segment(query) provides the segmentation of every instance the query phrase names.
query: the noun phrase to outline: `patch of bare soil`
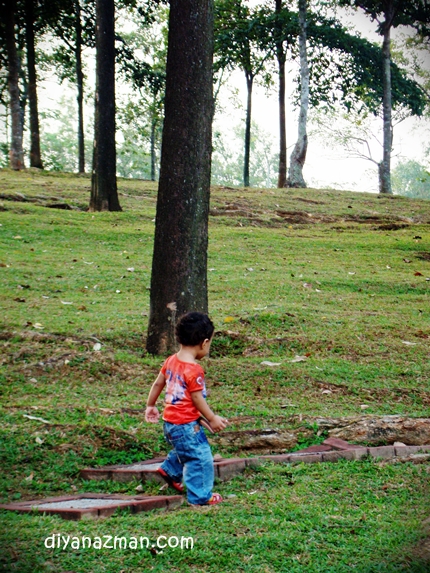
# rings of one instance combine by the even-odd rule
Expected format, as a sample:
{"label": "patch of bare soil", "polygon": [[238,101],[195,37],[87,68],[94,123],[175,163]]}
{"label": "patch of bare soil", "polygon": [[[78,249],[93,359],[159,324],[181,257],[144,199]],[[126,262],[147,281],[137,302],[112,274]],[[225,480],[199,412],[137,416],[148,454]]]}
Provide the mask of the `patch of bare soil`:
{"label": "patch of bare soil", "polygon": [[416,252],[416,257],[421,260],[430,261],[430,252],[418,252],[417,254]]}
{"label": "patch of bare soil", "polygon": [[412,549],[412,558],[421,562],[425,566],[429,568],[425,570],[430,570],[430,518],[427,518],[423,523],[423,529],[426,536]]}
{"label": "patch of bare soil", "polygon": [[57,197],[50,197],[42,195],[35,196],[33,197],[29,197],[21,193],[10,194],[0,193],[0,200],[3,200],[12,202],[29,203],[33,203],[43,207],[56,209],[67,210],[86,210],[75,206],[73,206],[63,201]]}

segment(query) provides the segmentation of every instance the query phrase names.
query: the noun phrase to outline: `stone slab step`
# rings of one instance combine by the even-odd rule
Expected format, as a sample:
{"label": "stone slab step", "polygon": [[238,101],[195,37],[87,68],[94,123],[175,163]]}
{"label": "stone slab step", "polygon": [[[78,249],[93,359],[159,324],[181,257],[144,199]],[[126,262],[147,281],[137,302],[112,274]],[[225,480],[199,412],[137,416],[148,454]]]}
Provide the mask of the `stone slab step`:
{"label": "stone slab step", "polygon": [[170,509],[181,505],[184,500],[183,496],[152,496],[142,495],[130,496],[118,494],[108,494],[86,493],[85,494],[67,495],[56,497],[5,504],[0,504],[0,509],[9,510],[24,513],[31,513],[54,514],[69,520],[79,520],[83,519],[90,520],[109,517],[119,508],[129,508],[131,512],[135,513],[157,509]]}

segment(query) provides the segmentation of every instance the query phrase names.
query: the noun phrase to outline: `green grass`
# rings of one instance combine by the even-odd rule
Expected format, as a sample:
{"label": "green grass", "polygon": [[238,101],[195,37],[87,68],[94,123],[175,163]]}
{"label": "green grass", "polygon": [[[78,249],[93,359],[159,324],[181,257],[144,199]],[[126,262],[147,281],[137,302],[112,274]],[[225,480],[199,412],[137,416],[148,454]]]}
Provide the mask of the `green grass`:
{"label": "green grass", "polygon": [[[368,405],[367,414],[430,416],[430,301],[430,202],[328,190],[274,190],[214,188],[212,194],[209,257],[209,310],[217,328],[210,358],[205,361],[211,406],[231,420],[231,429],[292,428],[301,413],[312,429],[316,416],[362,415],[361,405]],[[79,477],[79,468],[147,459],[166,451],[160,428],[143,423],[144,400],[163,360],[144,353],[157,187],[148,182],[124,180],[118,182],[123,213],[88,213],[89,177],[4,170],[0,172],[0,298],[3,311],[0,320],[1,455],[0,494],[3,502],[75,491],[134,492],[137,483],[83,482]],[[367,460],[318,465],[264,466],[216,487],[224,496],[235,495],[219,507],[196,511],[185,507],[172,512],[132,515],[122,512],[105,522],[66,522],[55,517],[1,513],[2,571],[14,572],[128,572],[165,571],[229,573],[233,571],[303,573],[429,571],[429,553],[418,548],[428,533],[422,523],[429,513],[428,464],[383,464]],[[44,538],[59,531],[65,535],[193,536],[194,550],[168,549],[164,551],[51,550],[44,547]],[[49,209],[55,198],[74,207],[70,210]],[[225,455],[242,455],[232,447],[224,452],[214,439],[214,450]],[[157,485],[144,484],[144,493],[158,494]],[[321,437],[310,435],[300,445],[321,441]],[[306,362],[291,363],[295,355],[307,356]],[[260,365],[264,359],[281,364],[274,367]],[[23,414],[46,419],[50,424],[27,418]],[[100,340],[101,352],[92,348]]]}

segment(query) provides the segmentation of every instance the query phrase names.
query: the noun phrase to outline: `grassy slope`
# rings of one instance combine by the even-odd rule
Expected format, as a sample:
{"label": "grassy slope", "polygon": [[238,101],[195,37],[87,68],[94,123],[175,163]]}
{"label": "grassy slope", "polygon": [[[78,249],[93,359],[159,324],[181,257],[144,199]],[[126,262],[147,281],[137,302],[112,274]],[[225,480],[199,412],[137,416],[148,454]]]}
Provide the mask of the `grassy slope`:
{"label": "grassy slope", "polygon": [[[368,406],[366,413],[428,416],[430,403],[429,316],[430,260],[430,202],[343,192],[306,190],[249,190],[213,189],[209,258],[210,312],[218,328],[211,358],[205,361],[213,407],[232,420],[232,429],[290,426],[290,414],[341,416],[362,413],[361,405]],[[4,501],[69,491],[133,491],[136,484],[82,483],[76,474],[81,466],[133,461],[165,451],[159,427],[149,427],[142,422],[143,402],[161,362],[143,351],[148,308],[156,190],[151,183],[122,180],[119,185],[124,213],[88,213],[81,210],[88,202],[89,178],[74,176],[1,171],[0,259],[2,314],[1,355],[3,468],[0,484]],[[5,571],[182,571],[363,571],[426,571],[427,566],[414,548],[425,533],[421,525],[428,509],[428,466],[385,465],[369,462],[283,468],[267,466],[217,487],[222,494],[237,494],[221,507],[195,512],[186,508],[166,515],[123,515],[99,524],[67,523],[55,518],[2,514]],[[43,548],[43,537],[59,531],[70,534],[187,535],[196,537],[194,551],[167,550],[161,554],[127,551],[54,551]],[[74,206],[74,210],[50,209],[55,198]],[[23,417],[25,413],[52,421],[51,426]],[[36,202],[10,201],[17,192]],[[294,355],[307,355],[307,361],[291,364]],[[282,364],[276,367],[261,366],[263,359]],[[101,353],[92,350],[97,339],[102,343]],[[145,486],[145,491],[157,493],[155,486]]]}

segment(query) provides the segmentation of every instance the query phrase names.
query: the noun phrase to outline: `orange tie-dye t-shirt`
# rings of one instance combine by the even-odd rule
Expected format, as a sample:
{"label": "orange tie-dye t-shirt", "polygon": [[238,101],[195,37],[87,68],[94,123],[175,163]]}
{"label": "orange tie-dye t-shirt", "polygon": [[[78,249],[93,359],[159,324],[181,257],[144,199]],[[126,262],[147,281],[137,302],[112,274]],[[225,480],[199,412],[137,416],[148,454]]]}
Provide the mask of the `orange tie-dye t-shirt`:
{"label": "orange tie-dye t-shirt", "polygon": [[163,420],[175,424],[184,424],[197,420],[201,415],[192,402],[191,393],[197,391],[202,391],[204,399],[206,396],[205,377],[203,368],[199,364],[184,362],[178,359],[176,355],[172,355],[165,362],[161,370],[166,380],[165,406],[163,416]]}

